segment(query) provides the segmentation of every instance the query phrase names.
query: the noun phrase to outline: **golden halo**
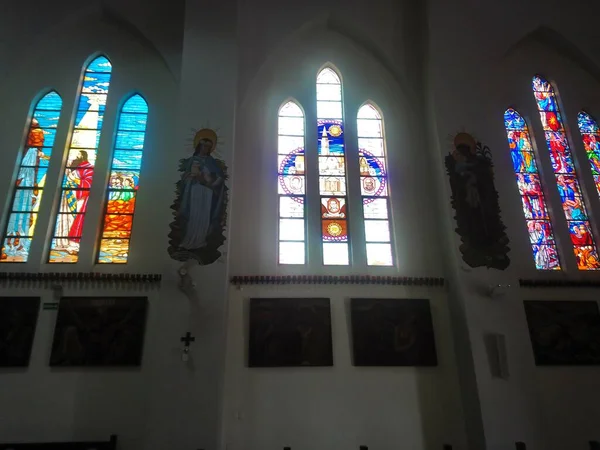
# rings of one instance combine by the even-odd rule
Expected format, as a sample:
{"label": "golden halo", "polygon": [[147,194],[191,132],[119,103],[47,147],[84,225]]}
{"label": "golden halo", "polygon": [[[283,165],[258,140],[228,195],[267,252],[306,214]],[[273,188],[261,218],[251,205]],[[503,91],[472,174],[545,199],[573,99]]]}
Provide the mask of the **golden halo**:
{"label": "golden halo", "polygon": [[203,128],[196,132],[193,140],[194,150],[196,149],[201,140],[205,139],[209,140],[214,144],[210,152],[214,151],[217,145],[217,134],[214,130],[207,128]]}
{"label": "golden halo", "polygon": [[337,236],[341,235],[342,231],[342,229],[341,225],[335,222],[333,222],[328,225],[327,229],[331,236]]}
{"label": "golden halo", "polygon": [[329,128],[328,132],[331,136],[336,137],[340,136],[342,133],[342,128],[338,125],[331,125]]}
{"label": "golden halo", "polygon": [[457,147],[464,145],[468,146],[471,152],[474,153],[475,151],[476,146],[476,142],[474,138],[469,133],[463,132],[459,132],[454,138],[454,146]]}

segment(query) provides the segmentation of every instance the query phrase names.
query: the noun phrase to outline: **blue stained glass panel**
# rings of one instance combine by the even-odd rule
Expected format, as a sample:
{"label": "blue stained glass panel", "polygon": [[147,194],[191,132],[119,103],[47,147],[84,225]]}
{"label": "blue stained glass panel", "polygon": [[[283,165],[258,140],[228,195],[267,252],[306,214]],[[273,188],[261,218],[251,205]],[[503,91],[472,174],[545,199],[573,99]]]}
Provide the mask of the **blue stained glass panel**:
{"label": "blue stained glass panel", "polygon": [[105,56],[100,56],[96,58],[87,66],[86,71],[91,72],[101,72],[110,73],[112,70],[112,66],[110,62]]}
{"label": "blue stained glass panel", "polygon": [[53,91],[45,95],[38,103],[36,107],[36,111],[47,110],[60,111],[62,107],[62,99],[58,93]]}
{"label": "blue stained glass panel", "polygon": [[[118,131],[115,142],[108,186],[108,197],[104,215],[102,237],[97,257],[97,262],[102,264],[109,263],[123,264],[128,262],[130,241],[137,194],[140,178],[140,173],[148,110],[146,102],[140,95],[136,94],[128,99],[122,106],[117,127]],[[137,114],[126,112],[130,110],[136,110]]]}
{"label": "blue stained glass panel", "polygon": [[526,126],[524,119],[516,110],[512,109],[508,109],[505,113],[504,117],[505,125],[505,129],[510,130],[514,129],[519,130],[524,129]]}
{"label": "blue stained glass panel", "polygon": [[86,73],[83,83],[82,88],[82,93],[100,93],[107,89],[110,85],[111,73]]}
{"label": "blue stained glass panel", "polygon": [[49,130],[54,129],[58,126],[59,116],[60,110],[45,110],[43,111],[36,111],[34,114],[34,118],[38,121],[41,128]]}
{"label": "blue stained glass panel", "polygon": [[11,209],[13,212],[9,216],[4,232],[3,245],[0,252],[0,262],[27,262],[32,239],[27,237],[34,236],[37,215],[43,194],[48,164],[55,140],[55,128],[58,123],[63,101],[56,92],[52,90],[38,101],[32,114],[29,129],[23,145],[22,155],[13,194]]}
{"label": "blue stained glass panel", "polygon": [[144,132],[146,128],[147,114],[138,114],[124,113],[120,115],[119,129],[122,130],[140,131]]}
{"label": "blue stained glass panel", "polygon": [[[112,66],[106,57],[100,55],[87,65],[82,76],[82,82],[77,103],[78,107],[72,132],[68,158],[65,164],[61,198],[59,210],[67,213],[57,215],[50,252],[47,259],[51,263],[76,263],[78,259],[80,237],[83,230],[88,197],[93,178],[96,153],[99,143],[105,109],[110,83]],[[75,208],[82,214],[71,217]]]}
{"label": "blue stained glass panel", "polygon": [[125,150],[115,150],[113,156],[113,160],[112,164],[114,169],[120,169],[139,170],[141,167],[143,152],[141,151]]}
{"label": "blue stained glass panel", "polygon": [[527,125],[524,119],[516,110],[509,108],[504,115],[504,120],[512,161],[522,205],[523,212],[525,217],[535,265],[537,270],[560,270],[560,266],[554,240],[552,228],[545,203],[545,198],[531,142]]}
{"label": "blue stained glass panel", "polygon": [[136,149],[140,150],[143,149],[145,138],[145,132],[127,131],[119,131],[117,134],[115,148],[120,149]]}
{"label": "blue stained glass panel", "polygon": [[81,94],[78,104],[78,111],[87,111],[104,112],[106,104],[107,98],[107,94],[94,93],[96,94]]}
{"label": "blue stained glass panel", "polygon": [[[50,159],[52,152],[52,147],[43,147],[36,150],[42,151],[40,155],[38,152],[39,157],[37,166],[42,167],[47,167],[49,164]],[[24,166],[31,166],[31,162],[29,162],[25,164],[21,164]],[[22,158],[25,159],[26,155],[25,153]],[[54,140],[52,140],[53,145],[54,144]]]}
{"label": "blue stained glass panel", "polygon": [[148,114],[148,106],[145,100],[139,95],[134,95],[123,105],[122,109],[122,113],[133,113]]}
{"label": "blue stained glass panel", "polygon": [[[17,186],[22,188],[25,187],[43,187],[45,183],[46,177],[47,168],[38,167],[34,169],[30,168],[21,168],[18,173],[17,178]],[[33,176],[29,176],[31,171],[33,171]]]}
{"label": "blue stained glass panel", "polygon": [[537,168],[534,156],[532,152],[526,152],[512,151],[511,156],[513,163],[513,168],[515,172],[524,173],[537,173]]}
{"label": "blue stained glass panel", "polygon": [[322,156],[334,155],[343,156],[345,152],[344,143],[344,137],[343,135],[344,129],[342,120],[318,120],[318,154]]}
{"label": "blue stained glass panel", "polygon": [[600,133],[600,130],[596,122],[587,112],[581,111],[578,115],[578,126],[581,133],[598,134]]}

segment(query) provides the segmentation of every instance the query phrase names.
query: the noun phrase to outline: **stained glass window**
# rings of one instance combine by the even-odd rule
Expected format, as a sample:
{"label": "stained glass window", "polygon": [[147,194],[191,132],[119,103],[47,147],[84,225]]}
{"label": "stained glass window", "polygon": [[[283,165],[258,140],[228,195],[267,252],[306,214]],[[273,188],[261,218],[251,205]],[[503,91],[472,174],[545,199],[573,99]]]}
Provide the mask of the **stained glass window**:
{"label": "stained glass window", "polygon": [[288,101],[279,109],[278,126],[278,182],[279,204],[279,264],[304,264],[306,259],[305,236],[305,185],[305,132],[304,115],[299,105],[292,101]]}
{"label": "stained glass window", "polygon": [[598,124],[594,118],[584,111],[578,113],[578,126],[583,140],[584,146],[590,165],[597,191],[600,197],[600,131]]}
{"label": "stained glass window", "polygon": [[110,84],[112,66],[109,60],[103,56],[98,56],[85,69],[82,82],[77,100],[77,110],[68,155],[66,160],[58,211],[51,243],[49,258],[49,263],[74,263],[78,261],[80,243],[94,171],[97,152],[102,128],[106,102]]}
{"label": "stained glass window", "polygon": [[583,195],[579,183],[571,152],[557,100],[554,90],[551,84],[540,76],[534,76],[533,81],[533,89],[544,131],[546,143],[549,150],[553,169],[565,217],[568,223],[571,239],[579,270],[600,270],[600,263]]}
{"label": "stained glass window", "polygon": [[383,123],[380,112],[372,105],[368,103],[359,108],[357,119],[358,145],[360,180],[364,219],[367,260],[367,265],[386,266],[393,266],[393,261],[389,217],[389,195]]}
{"label": "stained glass window", "polygon": [[560,270],[561,268],[550,218],[547,211],[545,198],[534,152],[527,124],[524,119],[516,110],[509,108],[504,112],[504,121],[516,179],[520,195],[535,264],[538,270]]}
{"label": "stained glass window", "polygon": [[47,94],[38,101],[33,110],[23,148],[23,152],[20,162],[9,215],[5,229],[0,257],[0,262],[27,262],[46,179],[49,162],[55,142],[55,137],[63,100],[57,92],[53,91]]}
{"label": "stained glass window", "polygon": [[317,114],[319,183],[321,210],[321,220],[323,259],[324,265],[349,265],[348,207],[347,202],[344,133],[342,94],[342,87],[340,77],[332,68],[326,67],[320,71],[317,77]]}
{"label": "stained glass window", "polygon": [[107,190],[107,197],[98,257],[98,263],[127,263],[129,254],[129,248],[137,194],[138,190],[146,129],[148,112],[147,102],[138,93],[129,98],[122,107],[119,118]]}

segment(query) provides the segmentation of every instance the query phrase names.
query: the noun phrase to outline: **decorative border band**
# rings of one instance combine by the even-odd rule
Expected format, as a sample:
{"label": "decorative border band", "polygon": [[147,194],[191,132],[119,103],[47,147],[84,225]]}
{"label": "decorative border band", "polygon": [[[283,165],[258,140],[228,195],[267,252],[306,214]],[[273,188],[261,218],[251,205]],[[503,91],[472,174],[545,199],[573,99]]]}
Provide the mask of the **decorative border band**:
{"label": "decorative border band", "polygon": [[361,285],[389,285],[443,287],[445,283],[444,278],[426,277],[403,277],[381,276],[356,275],[344,276],[299,275],[291,276],[232,276],[229,283],[236,286],[247,285],[279,285],[302,284],[338,284]]}
{"label": "decorative border band", "polygon": [[141,283],[159,283],[162,278],[162,274],[152,274],[114,273],[101,273],[91,272],[87,273],[79,272],[47,272],[43,273],[19,272],[0,272],[0,283],[5,282],[17,281],[34,282],[43,281],[60,282],[87,281],[100,282]]}
{"label": "decorative border band", "polygon": [[519,283],[520,287],[529,288],[545,288],[549,287],[558,288],[596,288],[600,287],[600,280],[543,280],[523,279],[519,279]]}

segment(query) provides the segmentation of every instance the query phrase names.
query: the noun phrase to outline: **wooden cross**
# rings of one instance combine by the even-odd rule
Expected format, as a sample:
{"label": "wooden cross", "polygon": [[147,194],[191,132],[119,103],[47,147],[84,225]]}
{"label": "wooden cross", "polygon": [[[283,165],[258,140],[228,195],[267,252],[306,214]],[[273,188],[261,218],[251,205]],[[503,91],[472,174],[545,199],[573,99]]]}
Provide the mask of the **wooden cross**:
{"label": "wooden cross", "polygon": [[181,342],[184,342],[185,347],[189,347],[190,345],[190,343],[195,342],[195,337],[192,336],[190,332],[187,332],[185,336],[181,337]]}

